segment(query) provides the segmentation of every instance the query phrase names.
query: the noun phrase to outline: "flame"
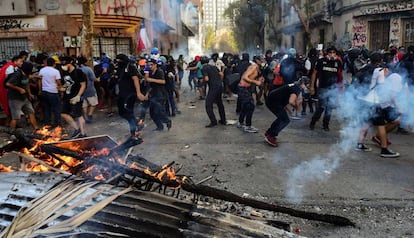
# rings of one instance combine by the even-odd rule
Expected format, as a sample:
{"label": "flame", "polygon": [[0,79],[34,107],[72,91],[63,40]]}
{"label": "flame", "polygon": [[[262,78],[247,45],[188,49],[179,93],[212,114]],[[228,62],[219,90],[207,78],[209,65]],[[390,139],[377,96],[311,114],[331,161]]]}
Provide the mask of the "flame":
{"label": "flame", "polygon": [[1,164],[0,165],[0,172],[13,172],[14,171],[11,166],[5,166]]}

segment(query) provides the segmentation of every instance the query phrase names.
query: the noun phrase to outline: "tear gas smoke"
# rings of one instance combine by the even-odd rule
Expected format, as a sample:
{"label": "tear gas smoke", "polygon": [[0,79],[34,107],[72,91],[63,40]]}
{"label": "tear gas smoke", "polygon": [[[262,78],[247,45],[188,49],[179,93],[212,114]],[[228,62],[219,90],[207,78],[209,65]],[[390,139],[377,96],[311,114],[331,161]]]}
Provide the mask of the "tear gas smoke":
{"label": "tear gas smoke", "polygon": [[[357,143],[362,126],[369,124],[368,119],[373,115],[369,115],[371,105],[362,102],[358,99],[358,95],[364,95],[361,88],[352,84],[350,85],[341,93],[336,89],[331,90],[330,98],[338,98],[337,107],[333,112],[338,119],[341,125],[339,142],[331,146],[329,150],[326,154],[316,154],[309,161],[304,161],[294,168],[287,171],[286,195],[290,202],[295,203],[300,203],[304,198],[306,188],[308,184],[326,182],[330,176],[338,167],[343,160],[347,159],[349,155]],[[414,128],[414,112],[412,109],[414,106],[414,88],[409,89],[406,83],[400,92],[392,92],[391,88],[395,85],[395,78],[388,76],[385,80],[384,84],[380,85],[373,89],[378,91],[378,96],[385,101],[394,98],[399,112],[401,113],[402,125]],[[403,82],[407,82],[404,74],[401,74]],[[373,128],[375,132],[377,128]]]}

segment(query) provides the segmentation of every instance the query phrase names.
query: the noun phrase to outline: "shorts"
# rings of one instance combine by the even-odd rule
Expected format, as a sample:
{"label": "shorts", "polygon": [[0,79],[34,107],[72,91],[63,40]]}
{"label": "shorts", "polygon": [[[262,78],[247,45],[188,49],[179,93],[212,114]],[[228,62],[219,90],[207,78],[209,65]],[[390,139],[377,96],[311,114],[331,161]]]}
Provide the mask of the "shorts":
{"label": "shorts", "polygon": [[64,98],[62,105],[62,109],[61,113],[70,115],[73,118],[77,118],[81,117],[83,113],[82,108],[83,101],[82,103],[82,101],[75,104],[76,105],[71,104],[69,100],[65,100]]}
{"label": "shorts", "polygon": [[374,115],[370,120],[374,126],[381,126],[386,124],[390,122],[393,122],[399,119],[400,115],[396,109],[397,108],[392,107],[388,107],[384,108],[377,107],[375,108],[374,108],[372,113]]}
{"label": "shorts", "polygon": [[26,115],[33,114],[34,112],[34,110],[31,102],[26,98],[23,100],[10,99],[8,100],[9,106],[9,112],[10,110],[11,117],[13,120],[17,120],[20,119],[23,114]]}
{"label": "shorts", "polygon": [[96,94],[95,95],[91,97],[87,97],[83,99],[83,108],[90,106],[96,106],[98,103],[98,98]]}

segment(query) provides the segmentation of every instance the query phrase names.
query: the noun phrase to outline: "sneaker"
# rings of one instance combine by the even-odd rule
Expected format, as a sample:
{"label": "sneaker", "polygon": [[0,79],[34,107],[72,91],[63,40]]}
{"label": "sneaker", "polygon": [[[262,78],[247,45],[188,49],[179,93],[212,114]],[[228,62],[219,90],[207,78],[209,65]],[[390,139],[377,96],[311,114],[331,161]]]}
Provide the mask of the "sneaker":
{"label": "sneaker", "polygon": [[258,131],[258,129],[252,126],[245,126],[244,128],[244,132],[251,133],[257,133]]}
{"label": "sneaker", "polygon": [[111,117],[115,115],[114,114],[113,112],[107,112],[106,115],[107,117]]}
{"label": "sneaker", "polygon": [[362,143],[358,143],[356,147],[355,146],[354,150],[359,151],[363,151],[365,152],[372,151],[372,149],[368,147],[364,144]]}
{"label": "sneaker", "polygon": [[409,131],[403,128],[399,127],[397,130],[397,133],[404,135],[410,134],[409,133]]}
{"label": "sneaker", "polygon": [[290,119],[295,120],[301,120],[302,118],[301,117],[297,115],[294,115],[290,117]]}
{"label": "sneaker", "polygon": [[306,114],[307,116],[306,111],[302,111],[301,114],[302,116],[306,116]]}
{"label": "sneaker", "polygon": [[88,137],[87,134],[81,134],[76,138],[84,138]]}
{"label": "sneaker", "polygon": [[395,152],[387,148],[382,148],[381,151],[380,157],[381,155],[381,157],[390,158],[395,158],[400,156],[401,155],[397,152]]}
{"label": "sneaker", "polygon": [[219,120],[219,123],[222,125],[227,125],[227,121],[225,120]]}
{"label": "sneaker", "polygon": [[85,122],[88,124],[92,123],[92,116],[86,116],[85,118]]}
{"label": "sneaker", "polygon": [[325,126],[324,125],[323,130],[327,132],[331,130],[330,129],[329,126]]}
{"label": "sneaker", "polygon": [[310,130],[314,130],[315,128],[315,122],[311,121],[310,125],[309,126]]}
{"label": "sneaker", "polygon": [[242,123],[238,122],[237,124],[237,128],[242,129],[244,129],[245,126],[244,123]]}
{"label": "sneaker", "polygon": [[278,145],[276,137],[272,136],[270,136],[266,131],[265,136],[265,140],[268,144],[272,146],[277,147]]}
{"label": "sneaker", "polygon": [[82,134],[81,133],[80,129],[78,129],[74,131],[71,137],[71,139],[80,138],[78,137]]}
{"label": "sneaker", "polygon": [[[371,140],[375,143],[380,147],[381,147],[381,141],[379,137],[375,135],[373,136],[372,136]],[[388,146],[392,144],[390,140],[387,138],[387,146]]]}

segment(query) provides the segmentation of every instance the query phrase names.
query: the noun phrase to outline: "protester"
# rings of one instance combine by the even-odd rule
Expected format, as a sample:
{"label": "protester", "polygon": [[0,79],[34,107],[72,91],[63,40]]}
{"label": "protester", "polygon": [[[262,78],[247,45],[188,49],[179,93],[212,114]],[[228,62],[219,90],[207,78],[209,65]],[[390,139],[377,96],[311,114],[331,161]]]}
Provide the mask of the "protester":
{"label": "protester", "polygon": [[87,80],[87,85],[85,91],[83,95],[83,103],[82,105],[84,118],[86,123],[92,123],[93,114],[97,105],[98,105],[98,101],[97,92],[94,85],[96,80],[96,78],[92,68],[86,65],[87,61],[86,57],[82,56],[81,55],[78,59],[78,61],[79,67],[85,75]]}
{"label": "protester", "polygon": [[166,81],[165,80],[165,76],[163,70],[158,68],[158,63],[156,59],[149,59],[149,71],[145,73],[145,78],[146,82],[150,83],[149,98],[150,103],[149,108],[151,117],[154,122],[156,126],[155,131],[163,131],[164,127],[164,122],[166,125],[169,131],[172,125],[172,121],[167,117],[165,110],[165,103],[167,99],[167,92],[165,86]]}
{"label": "protester", "polygon": [[116,72],[118,80],[119,86],[119,95],[117,103],[118,111],[119,115],[127,121],[129,126],[130,136],[137,136],[138,128],[137,121],[134,114],[134,106],[137,99],[141,101],[146,100],[146,97],[142,94],[140,86],[139,77],[140,73],[135,65],[129,62],[129,58],[124,54],[118,54],[116,57],[117,70]]}
{"label": "protester", "polygon": [[32,64],[27,62],[23,62],[21,66],[14,73],[10,74],[5,83],[8,93],[8,99],[10,112],[11,116],[10,127],[15,129],[17,125],[17,120],[20,120],[22,113],[30,118],[29,120],[34,130],[38,129],[37,121],[36,120],[33,107],[30,101],[34,97],[31,93],[29,84],[30,80],[29,78],[32,74],[33,66]]}
{"label": "protester", "polygon": [[296,84],[286,84],[282,86],[274,89],[269,92],[266,98],[266,105],[271,112],[276,116],[276,119],[272,122],[271,126],[267,129],[264,135],[265,137],[265,141],[270,145],[276,147],[278,146],[277,137],[282,130],[289,124],[290,120],[286,108],[287,105],[291,105],[293,107],[298,107],[297,96],[300,92],[300,87]]}
{"label": "protester", "polygon": [[81,70],[76,68],[76,60],[72,57],[64,56],[61,60],[61,67],[63,71],[63,86],[61,90],[65,92],[63,94],[61,115],[65,120],[74,130],[71,136],[72,139],[86,137],[85,121],[83,117],[82,104],[81,98],[86,88],[87,79],[85,75]]}
{"label": "protester", "polygon": [[238,128],[243,128],[244,131],[250,133],[257,133],[258,129],[252,126],[252,118],[255,107],[254,100],[252,94],[252,86],[259,86],[263,84],[264,78],[260,76],[261,68],[265,61],[262,56],[254,56],[254,63],[251,64],[243,74],[239,83],[238,90],[238,98],[240,101],[240,112],[238,122]]}
{"label": "protester", "polygon": [[205,127],[209,128],[213,127],[217,125],[217,120],[213,111],[213,102],[217,105],[220,117],[219,123],[226,126],[226,118],[225,111],[222,99],[223,87],[223,83],[221,75],[219,70],[216,65],[212,65],[208,63],[208,58],[204,56],[200,59],[203,66],[202,72],[204,77],[203,80],[207,83],[208,87],[208,92],[205,103],[206,112],[211,122]]}
{"label": "protester", "polygon": [[310,91],[311,95],[315,94],[316,80],[318,76],[319,82],[318,88],[319,100],[318,105],[313,115],[309,126],[311,130],[314,130],[316,122],[319,120],[324,112],[323,123],[323,130],[328,131],[330,130],[329,125],[331,117],[332,110],[337,102],[337,98],[342,82],[342,70],[343,68],[342,61],[338,55],[337,57],[337,51],[335,47],[331,46],[328,50],[328,55],[318,60],[314,69],[311,80]]}
{"label": "protester", "polygon": [[[55,60],[52,58],[46,58],[46,66],[39,70],[39,74],[42,78],[40,82],[41,94],[41,100],[43,104],[44,110],[44,124],[54,127],[61,125],[61,101],[58,89],[62,87],[61,80],[61,75],[59,71],[55,68],[56,64]],[[53,124],[52,121],[52,114],[53,116]]]}

